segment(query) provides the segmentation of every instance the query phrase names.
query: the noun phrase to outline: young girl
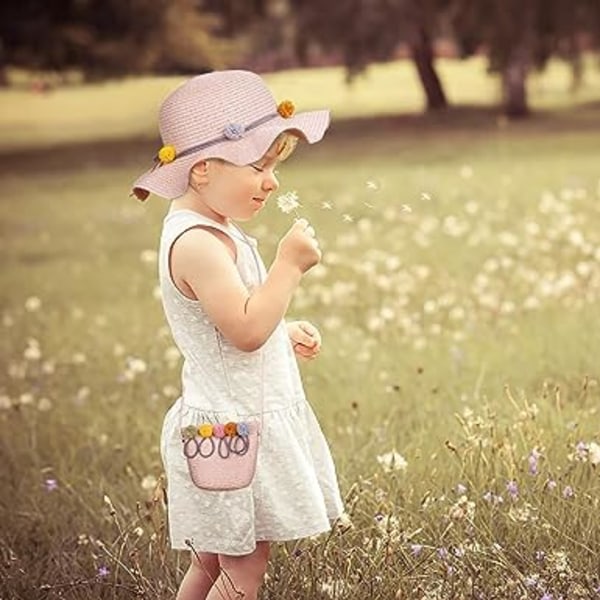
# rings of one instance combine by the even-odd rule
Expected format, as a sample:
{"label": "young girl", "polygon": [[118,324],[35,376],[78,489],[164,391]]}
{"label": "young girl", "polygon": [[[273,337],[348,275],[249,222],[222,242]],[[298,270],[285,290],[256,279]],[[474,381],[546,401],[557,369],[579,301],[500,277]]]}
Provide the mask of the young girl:
{"label": "young girl", "polygon": [[[316,326],[304,321],[285,323],[284,317],[293,293],[303,274],[319,262],[321,255],[313,228],[303,219],[296,221],[282,238],[268,273],[259,257],[256,240],[246,235],[234,222],[249,220],[259,213],[278,186],[274,169],[292,152],[299,137],[313,144],[321,139],[329,123],[328,110],[296,114],[291,100],[277,103],[260,77],[247,71],[223,71],[197,76],[183,84],[167,97],[160,109],[159,122],[163,144],[154,167],[136,181],[132,192],[142,201],[152,192],[171,201],[160,240],[159,275],[164,309],[175,341],[183,355],[182,394],[165,416],[160,447],[167,476],[168,515],[171,544],[174,549],[192,549],[192,561],[178,592],[177,600],[237,598],[255,599],[267,566],[270,542],[296,539],[325,532],[343,511],[331,453],[303,390],[295,355],[313,359],[321,349],[321,338]],[[197,487],[190,476],[181,433],[192,429],[191,440],[201,451],[239,447],[245,452],[254,439],[241,435],[224,439],[223,427],[242,422],[255,422],[260,431],[256,468],[249,486],[217,492]],[[222,470],[232,463],[222,460]]]}

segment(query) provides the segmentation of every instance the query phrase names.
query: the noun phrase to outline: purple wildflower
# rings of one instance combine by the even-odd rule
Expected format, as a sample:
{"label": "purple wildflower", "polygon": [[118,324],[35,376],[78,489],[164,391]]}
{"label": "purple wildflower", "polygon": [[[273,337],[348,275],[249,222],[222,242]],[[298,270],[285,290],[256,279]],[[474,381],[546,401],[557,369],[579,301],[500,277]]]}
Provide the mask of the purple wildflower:
{"label": "purple wildflower", "polygon": [[536,476],[538,473],[538,461],[541,454],[534,448],[530,453],[528,457],[528,468],[529,472],[532,476]]}
{"label": "purple wildflower", "polygon": [[545,558],[545,553],[543,550],[539,550],[535,552],[535,560],[539,562],[543,561]]}
{"label": "purple wildflower", "polygon": [[419,556],[423,549],[423,545],[419,544],[412,544],[410,547],[411,554],[415,557]]}
{"label": "purple wildflower", "polygon": [[546,484],[546,489],[550,491],[552,491],[557,488],[557,484],[555,480],[549,480]]}
{"label": "purple wildflower", "polygon": [[506,488],[507,491],[513,500],[517,500],[517,499],[519,495],[519,491],[518,486],[515,480],[512,480],[507,483]]}
{"label": "purple wildflower", "polygon": [[565,499],[569,499],[573,497],[574,496],[574,492],[573,488],[569,485],[567,485],[563,490],[562,494]]}
{"label": "purple wildflower", "polygon": [[446,560],[448,557],[448,550],[444,547],[440,547],[437,551],[438,557],[442,560]]}
{"label": "purple wildflower", "polygon": [[107,566],[103,565],[98,568],[97,572],[97,576],[102,578],[107,577],[110,573],[110,571]]}
{"label": "purple wildflower", "polygon": [[58,487],[58,483],[56,479],[46,479],[44,483],[45,491],[50,492],[54,491],[59,488]]}
{"label": "purple wildflower", "polygon": [[464,484],[460,483],[458,483],[456,487],[456,493],[459,495],[463,495],[467,492],[467,488]]}
{"label": "purple wildflower", "polygon": [[553,596],[549,592],[545,592],[541,598],[540,600],[553,600]]}

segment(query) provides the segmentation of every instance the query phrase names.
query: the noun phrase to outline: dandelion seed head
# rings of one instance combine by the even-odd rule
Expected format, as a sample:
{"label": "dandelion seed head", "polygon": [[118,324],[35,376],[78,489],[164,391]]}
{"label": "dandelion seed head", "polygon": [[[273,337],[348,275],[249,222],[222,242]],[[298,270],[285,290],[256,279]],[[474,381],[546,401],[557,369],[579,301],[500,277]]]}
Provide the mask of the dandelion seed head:
{"label": "dandelion seed head", "polygon": [[299,201],[299,197],[296,191],[290,191],[286,193],[281,195],[277,199],[277,206],[283,213],[287,214],[297,209],[300,205]]}

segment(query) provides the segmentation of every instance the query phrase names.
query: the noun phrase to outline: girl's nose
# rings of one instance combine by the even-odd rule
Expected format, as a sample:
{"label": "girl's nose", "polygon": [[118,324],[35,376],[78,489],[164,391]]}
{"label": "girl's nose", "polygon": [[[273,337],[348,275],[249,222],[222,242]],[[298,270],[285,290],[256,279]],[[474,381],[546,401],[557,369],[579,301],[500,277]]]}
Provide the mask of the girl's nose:
{"label": "girl's nose", "polygon": [[263,180],[262,186],[263,190],[270,192],[276,191],[279,187],[279,183],[273,171],[265,172],[265,176]]}

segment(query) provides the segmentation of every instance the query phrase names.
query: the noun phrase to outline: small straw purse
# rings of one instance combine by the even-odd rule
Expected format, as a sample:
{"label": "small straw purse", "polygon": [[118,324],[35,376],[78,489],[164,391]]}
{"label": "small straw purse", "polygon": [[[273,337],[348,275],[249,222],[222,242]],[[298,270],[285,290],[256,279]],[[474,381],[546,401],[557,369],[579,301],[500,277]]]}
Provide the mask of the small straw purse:
{"label": "small straw purse", "polygon": [[[185,427],[181,425],[182,415],[180,411],[180,427],[184,453],[192,481],[200,489],[216,491],[224,491],[241,489],[247,487],[251,484],[255,474],[260,436],[262,427],[262,405],[264,401],[264,373],[261,373],[261,419],[236,422],[217,423],[205,422]],[[215,329],[230,397],[232,397],[230,383],[224,361],[219,333]],[[261,350],[261,362],[264,360]]]}

